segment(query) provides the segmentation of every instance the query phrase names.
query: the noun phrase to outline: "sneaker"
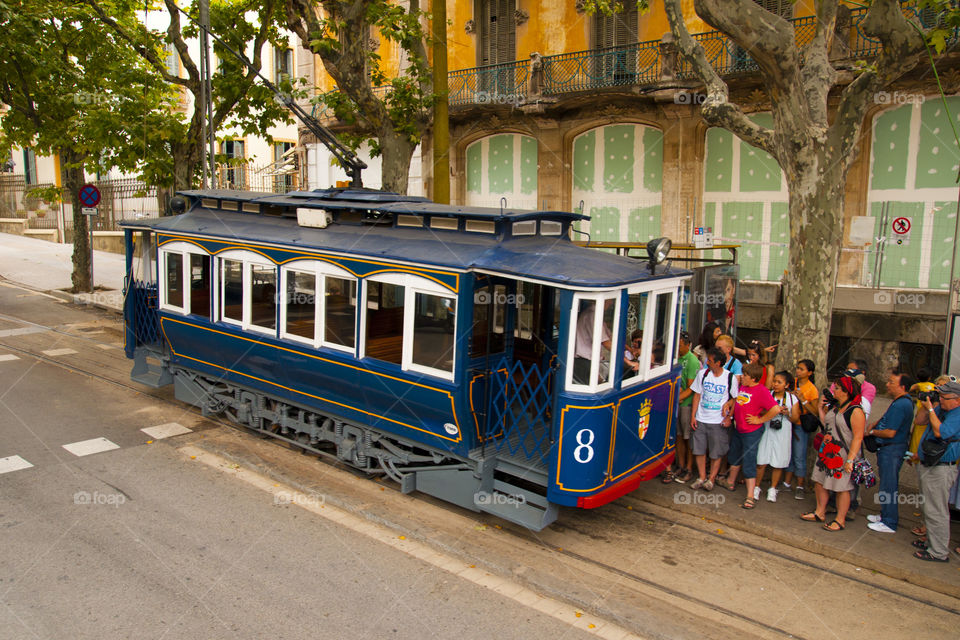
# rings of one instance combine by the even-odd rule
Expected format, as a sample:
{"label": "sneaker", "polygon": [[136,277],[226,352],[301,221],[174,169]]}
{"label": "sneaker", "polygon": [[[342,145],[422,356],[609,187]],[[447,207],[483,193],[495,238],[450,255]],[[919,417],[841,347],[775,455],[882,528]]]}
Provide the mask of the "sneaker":
{"label": "sneaker", "polygon": [[880,515],[874,515],[872,514],[867,516],[867,520],[871,523],[874,523],[881,522],[882,519]]}
{"label": "sneaker", "polygon": [[792,488],[792,486],[786,482],[782,482],[779,491],[784,492],[791,492]]}
{"label": "sneaker", "polygon": [[692,474],[691,470],[687,469],[680,474],[674,477],[674,482],[685,484],[689,482],[692,478]]}
{"label": "sneaker", "polygon": [[756,501],[760,499],[761,492],[761,488],[757,485],[754,489],[753,496],[754,501]]}
{"label": "sneaker", "polygon": [[886,525],[882,522],[871,522],[867,525],[870,530],[885,533],[895,533],[895,531]]}
{"label": "sneaker", "polygon": [[702,486],[703,490],[707,491],[711,491],[714,487],[715,486],[714,482],[708,479],[704,482]]}
{"label": "sneaker", "polygon": [[776,488],[772,487],[767,490],[767,498],[766,498],[768,502],[776,502],[778,492]]}
{"label": "sneaker", "polygon": [[803,500],[805,497],[805,488],[802,486],[797,486],[795,493],[795,499],[799,500]]}
{"label": "sneaker", "polygon": [[699,489],[704,486],[705,482],[703,479],[698,478],[697,480],[693,482],[690,486],[691,489],[695,490]]}

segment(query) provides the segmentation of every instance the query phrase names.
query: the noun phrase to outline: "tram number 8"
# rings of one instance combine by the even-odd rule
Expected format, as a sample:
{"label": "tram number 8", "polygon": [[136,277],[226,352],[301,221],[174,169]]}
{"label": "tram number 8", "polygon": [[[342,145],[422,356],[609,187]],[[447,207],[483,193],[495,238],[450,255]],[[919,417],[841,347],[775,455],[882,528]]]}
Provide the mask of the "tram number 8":
{"label": "tram number 8", "polygon": [[[576,441],[578,445],[574,450],[573,454],[576,461],[583,464],[590,462],[593,458],[594,454],[594,450],[591,446],[595,439],[595,435],[591,429],[582,429],[576,433]],[[583,435],[588,433],[588,436]]]}

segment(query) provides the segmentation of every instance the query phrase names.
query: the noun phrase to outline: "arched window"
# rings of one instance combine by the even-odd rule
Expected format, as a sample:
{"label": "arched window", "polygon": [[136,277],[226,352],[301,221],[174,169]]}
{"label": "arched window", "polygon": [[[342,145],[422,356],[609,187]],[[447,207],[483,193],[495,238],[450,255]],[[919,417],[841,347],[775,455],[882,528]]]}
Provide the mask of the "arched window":
{"label": "arched window", "polygon": [[400,365],[402,369],[414,371],[453,380],[454,376],[457,296],[447,289],[427,278],[402,273],[384,273],[364,280],[363,349],[362,356]]}
{"label": "arched window", "polygon": [[244,250],[230,250],[217,255],[218,283],[218,315],[220,320],[229,324],[240,325],[243,329],[276,336],[277,327],[277,268],[275,263],[261,254]]}
{"label": "arched window", "polygon": [[319,260],[298,260],[281,266],[281,289],[283,293],[280,310],[281,324],[281,337],[317,346],[325,346],[354,353],[356,343],[357,280],[354,275],[337,266]]}
{"label": "arched window", "polygon": [[160,247],[160,270],[162,286],[160,288],[160,308],[163,310],[199,316],[209,320],[211,311],[211,257],[204,249],[186,242],[171,242]]}

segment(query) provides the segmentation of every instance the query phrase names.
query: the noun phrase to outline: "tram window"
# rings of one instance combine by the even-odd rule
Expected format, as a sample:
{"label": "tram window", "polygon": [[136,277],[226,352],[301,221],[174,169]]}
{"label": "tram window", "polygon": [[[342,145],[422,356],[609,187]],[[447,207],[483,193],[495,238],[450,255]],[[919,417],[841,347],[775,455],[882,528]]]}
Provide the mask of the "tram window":
{"label": "tram window", "polygon": [[243,320],[243,262],[235,260],[224,259],[221,263],[221,291],[222,309],[221,316],[223,320],[242,324]]}
{"label": "tram window", "polygon": [[667,360],[665,351],[671,341],[671,329],[673,300],[674,292],[665,292],[657,295],[653,327],[653,333],[654,339],[651,354],[651,367],[658,367],[664,365]]}
{"label": "tram window", "polygon": [[536,285],[528,282],[518,282],[518,294],[516,300],[517,312],[517,325],[514,330],[514,336],[519,338],[528,340],[532,338],[534,333],[534,302],[537,297]]}
{"label": "tram window", "polygon": [[447,297],[416,292],[415,296],[413,326],[412,363],[418,365],[452,373],[453,367],[455,328],[455,298]]}
{"label": "tram window", "polygon": [[403,331],[403,321],[405,286],[375,281],[369,281],[367,285],[366,308],[367,306],[365,355],[397,364],[402,364]]}
{"label": "tram window", "polygon": [[190,269],[190,306],[189,310],[191,314],[209,319],[210,315],[211,287],[211,256],[190,253],[189,257]]}
{"label": "tram window", "polygon": [[317,277],[314,273],[290,270],[286,274],[286,301],[285,332],[290,335],[305,338],[312,342],[315,338],[315,325],[316,283]]}
{"label": "tram window", "polygon": [[[602,324],[602,334],[608,336],[613,336],[614,316],[617,307],[615,298],[606,298],[604,302]],[[606,383],[609,379],[611,366],[610,349],[605,345],[601,344],[600,363],[598,374],[598,384]]]}
{"label": "tram window", "polygon": [[[643,361],[644,345],[643,341],[645,337],[650,335],[650,331],[645,329],[645,317],[649,292],[629,293],[627,300],[627,315],[624,335],[628,341],[625,345],[623,357],[627,357],[627,350],[631,350],[631,357],[640,361],[639,375],[625,375],[623,385],[629,385],[638,382],[644,378],[644,374],[647,369]],[[640,338],[640,342],[634,343],[632,338],[636,335]]]}
{"label": "tram window", "polygon": [[276,268],[272,265],[251,264],[251,294],[250,301],[251,305],[250,322],[255,327],[272,330],[276,330],[277,292],[277,275]]}
{"label": "tram window", "polygon": [[[571,382],[577,385],[606,385],[610,379],[611,351],[619,348],[615,339],[616,322],[618,310],[617,297],[609,296],[601,299],[588,298],[577,301],[573,341],[572,345],[574,354]],[[601,317],[597,320],[596,314],[597,303],[602,305]]]}
{"label": "tram window", "polygon": [[331,276],[325,276],[324,342],[354,348],[355,343],[357,281],[350,279]]}
{"label": "tram window", "polygon": [[173,253],[165,252],[166,272],[166,304],[175,307],[184,309],[183,263],[183,255],[178,253]]}
{"label": "tram window", "polygon": [[471,345],[471,358],[481,357],[487,354],[501,353],[504,349],[504,338],[502,320],[498,332],[491,324],[496,309],[502,313],[503,305],[497,306],[497,302],[490,292],[491,287],[488,285],[475,289],[474,300]]}

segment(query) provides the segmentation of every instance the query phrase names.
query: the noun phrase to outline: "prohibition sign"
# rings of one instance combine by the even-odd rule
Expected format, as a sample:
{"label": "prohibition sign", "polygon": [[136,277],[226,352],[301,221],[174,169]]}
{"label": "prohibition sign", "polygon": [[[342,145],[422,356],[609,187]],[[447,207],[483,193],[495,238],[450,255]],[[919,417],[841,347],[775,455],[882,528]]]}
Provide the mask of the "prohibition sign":
{"label": "prohibition sign", "polygon": [[896,234],[901,235],[907,234],[910,230],[911,226],[911,222],[909,218],[903,217],[898,217],[893,221],[892,226],[893,230]]}
{"label": "prohibition sign", "polygon": [[79,189],[79,199],[85,207],[94,207],[101,201],[101,195],[97,187],[91,184],[86,184]]}

